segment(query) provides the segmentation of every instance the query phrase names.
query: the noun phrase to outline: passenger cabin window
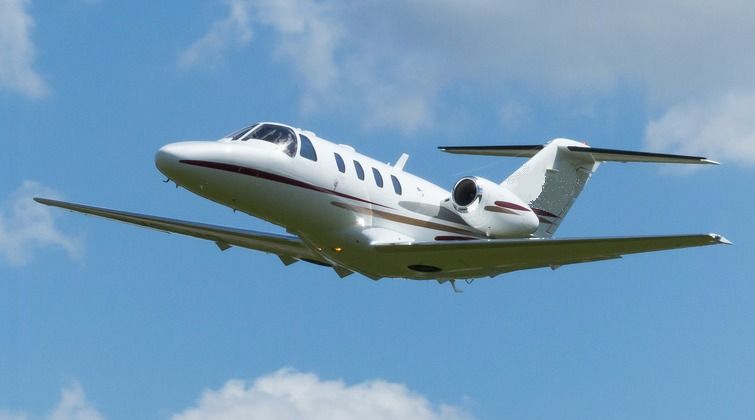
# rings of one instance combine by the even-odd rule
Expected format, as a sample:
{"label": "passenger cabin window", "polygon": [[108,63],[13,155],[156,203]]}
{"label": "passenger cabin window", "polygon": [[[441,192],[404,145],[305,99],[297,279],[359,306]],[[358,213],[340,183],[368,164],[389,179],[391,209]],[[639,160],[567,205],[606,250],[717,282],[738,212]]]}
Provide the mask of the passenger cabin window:
{"label": "passenger cabin window", "polygon": [[343,159],[338,153],[334,153],[334,155],[337,165],[339,171],[343,173],[345,173],[346,167],[345,168],[345,163]]}
{"label": "passenger cabin window", "polygon": [[312,143],[308,137],[302,134],[300,136],[301,144],[300,151],[300,155],[305,158],[313,161],[317,161],[317,156],[316,152]]}
{"label": "passenger cabin window", "polygon": [[292,157],[296,154],[297,147],[296,134],[290,128],[272,124],[262,124],[257,127],[241,138],[242,141],[255,140],[261,140],[273,143],[279,145],[286,154]]}
{"label": "passenger cabin window", "polygon": [[383,186],[383,180],[382,176],[379,171],[375,168],[372,168],[372,170],[375,182],[378,187],[382,188]]}
{"label": "passenger cabin window", "polygon": [[400,183],[396,176],[392,175],[391,174],[391,179],[395,193],[398,195],[401,195],[402,193],[402,188]]}
{"label": "passenger cabin window", "polygon": [[360,180],[364,180],[365,178],[365,174],[362,166],[358,161],[354,160],[354,162],[353,160],[354,166],[357,176]]}

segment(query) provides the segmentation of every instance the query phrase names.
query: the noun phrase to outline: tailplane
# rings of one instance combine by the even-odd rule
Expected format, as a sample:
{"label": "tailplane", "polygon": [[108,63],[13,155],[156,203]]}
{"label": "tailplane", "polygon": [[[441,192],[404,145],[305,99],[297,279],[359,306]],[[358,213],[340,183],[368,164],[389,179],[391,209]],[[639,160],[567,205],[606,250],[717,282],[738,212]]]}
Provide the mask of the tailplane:
{"label": "tailplane", "polygon": [[532,208],[540,221],[540,225],[533,235],[537,237],[546,238],[552,237],[592,174],[596,171],[602,161],[702,164],[718,164],[703,157],[629,151],[598,148],[592,148],[584,143],[567,139],[556,139],[544,145],[514,146],[467,146],[443,147],[439,149],[450,153],[516,157],[528,157],[528,161],[500,184],[520,198]]}

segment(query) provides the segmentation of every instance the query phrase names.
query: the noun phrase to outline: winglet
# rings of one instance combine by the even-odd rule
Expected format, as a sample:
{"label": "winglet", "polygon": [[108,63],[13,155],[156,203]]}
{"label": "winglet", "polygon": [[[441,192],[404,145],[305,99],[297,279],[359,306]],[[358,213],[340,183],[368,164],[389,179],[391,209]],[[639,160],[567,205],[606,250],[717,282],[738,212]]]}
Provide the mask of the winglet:
{"label": "winglet", "polygon": [[403,153],[398,160],[393,166],[399,170],[403,170],[404,167],[407,161],[408,161],[409,155],[405,153]]}

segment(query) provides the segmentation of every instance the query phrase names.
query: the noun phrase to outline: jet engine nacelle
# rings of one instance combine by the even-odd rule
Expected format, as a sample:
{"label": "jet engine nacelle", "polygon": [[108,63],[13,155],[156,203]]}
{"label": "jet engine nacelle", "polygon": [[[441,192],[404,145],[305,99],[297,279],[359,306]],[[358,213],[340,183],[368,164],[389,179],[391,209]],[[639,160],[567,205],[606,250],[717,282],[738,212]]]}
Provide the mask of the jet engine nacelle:
{"label": "jet engine nacelle", "polygon": [[477,230],[490,237],[525,237],[536,231],[539,225],[539,221],[532,209],[508,189],[486,179],[477,177],[464,177],[455,184],[451,196],[454,208],[465,222]]}

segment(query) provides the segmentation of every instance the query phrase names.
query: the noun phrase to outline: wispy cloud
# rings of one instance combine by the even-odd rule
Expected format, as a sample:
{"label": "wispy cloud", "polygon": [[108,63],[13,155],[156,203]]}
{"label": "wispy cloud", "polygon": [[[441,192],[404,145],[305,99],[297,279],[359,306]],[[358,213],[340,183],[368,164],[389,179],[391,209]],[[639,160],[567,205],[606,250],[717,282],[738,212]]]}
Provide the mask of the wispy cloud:
{"label": "wispy cloud", "polygon": [[706,101],[692,101],[673,106],[659,118],[649,123],[646,129],[645,141],[649,149],[706,156],[712,159],[743,164],[755,164],[755,93],[732,92]]}
{"label": "wispy cloud", "polygon": [[[59,401],[55,408],[45,417],[48,420],[103,420],[104,418],[97,410],[87,399],[83,389],[77,381],[61,389],[61,396]],[[0,420],[26,420],[39,417],[31,416],[23,412],[16,412],[0,409]]]}
{"label": "wispy cloud", "polygon": [[34,196],[56,197],[57,193],[49,188],[43,186],[37,182],[26,181],[0,205],[0,253],[7,263],[16,266],[22,266],[28,263],[39,249],[51,246],[61,248],[67,253],[70,258],[76,258],[81,255],[82,247],[80,240],[62,232],[56,224],[52,213],[50,209],[33,201]]}
{"label": "wispy cloud", "polygon": [[325,419],[344,418],[365,420],[376,419],[403,419],[432,420],[471,419],[470,415],[460,408],[446,405],[434,406],[424,397],[410,390],[405,385],[376,380],[352,385],[348,385],[339,380],[322,380],[313,374],[284,369],[257,379],[251,384],[238,380],[230,380],[219,389],[205,391],[195,406],[173,416],[173,420],[224,419],[250,418],[255,419]]}
{"label": "wispy cloud", "polygon": [[252,32],[249,20],[249,4],[243,0],[227,0],[228,10],[228,15],[224,18],[213,23],[211,29],[202,37],[193,43],[180,54],[178,61],[180,67],[186,69],[194,67],[216,67],[223,59],[225,52],[233,47],[239,48],[248,44],[252,38]]}
{"label": "wispy cloud", "polygon": [[24,420],[28,419],[28,415],[24,413],[20,412],[16,412],[0,409],[0,420]]}
{"label": "wispy cloud", "polygon": [[[231,45],[242,46],[230,33],[251,33],[252,24],[272,31],[276,40],[276,57],[291,64],[292,73],[301,87],[300,106],[304,113],[354,109],[361,109],[365,124],[372,127],[393,127],[409,133],[433,122],[433,102],[439,89],[437,81],[439,70],[425,64],[415,55],[392,54],[392,46],[372,42],[376,39],[374,33],[363,39],[355,31],[354,23],[349,23],[343,12],[351,7],[337,1],[287,0],[265,0],[255,1],[235,0],[228,3],[228,15],[214,23],[207,33],[186,50],[179,61],[180,66],[199,61],[195,56],[204,58],[210,64],[222,61],[222,55]],[[240,37],[244,46],[250,37]],[[195,49],[207,52],[196,55]]]}
{"label": "wispy cloud", "polygon": [[527,106],[514,100],[508,99],[499,107],[498,112],[499,117],[504,128],[508,130],[514,130],[529,119],[530,111]]}
{"label": "wispy cloud", "polygon": [[[385,126],[411,132],[438,122],[438,98],[460,83],[489,92],[505,92],[508,85],[550,97],[594,97],[611,93],[619,84],[640,88],[657,109],[713,95],[755,88],[755,55],[742,53],[751,50],[751,40],[755,38],[755,2],[736,0],[715,3],[641,0],[624,4],[593,1],[557,4],[542,0],[524,2],[428,0],[363,1],[359,5],[343,0],[236,0],[228,2],[228,16],[214,23],[209,32],[186,51],[191,51],[198,45],[210,45],[213,53],[201,55],[219,60],[230,45],[247,45],[253,25],[271,34],[279,57],[288,63],[293,76],[302,87],[300,100],[303,112],[342,112],[356,109],[367,126]],[[504,119],[513,115],[503,102]],[[240,33],[240,43],[228,33]]]}
{"label": "wispy cloud", "polygon": [[41,76],[32,68],[35,54],[35,48],[30,36],[31,31],[34,26],[34,19],[26,12],[29,0],[1,0],[0,5],[0,89],[6,90],[22,94],[32,98],[39,98],[45,96],[48,92],[48,88]]}
{"label": "wispy cloud", "polygon": [[277,51],[278,57],[297,64],[292,67],[304,88],[306,107],[310,109],[317,106],[316,102],[322,94],[334,86],[335,81],[339,79],[341,71],[335,59],[335,54],[342,41],[342,24],[333,18],[332,11],[322,3],[318,3],[307,0],[262,0],[253,3],[254,23],[273,29],[280,36]]}

